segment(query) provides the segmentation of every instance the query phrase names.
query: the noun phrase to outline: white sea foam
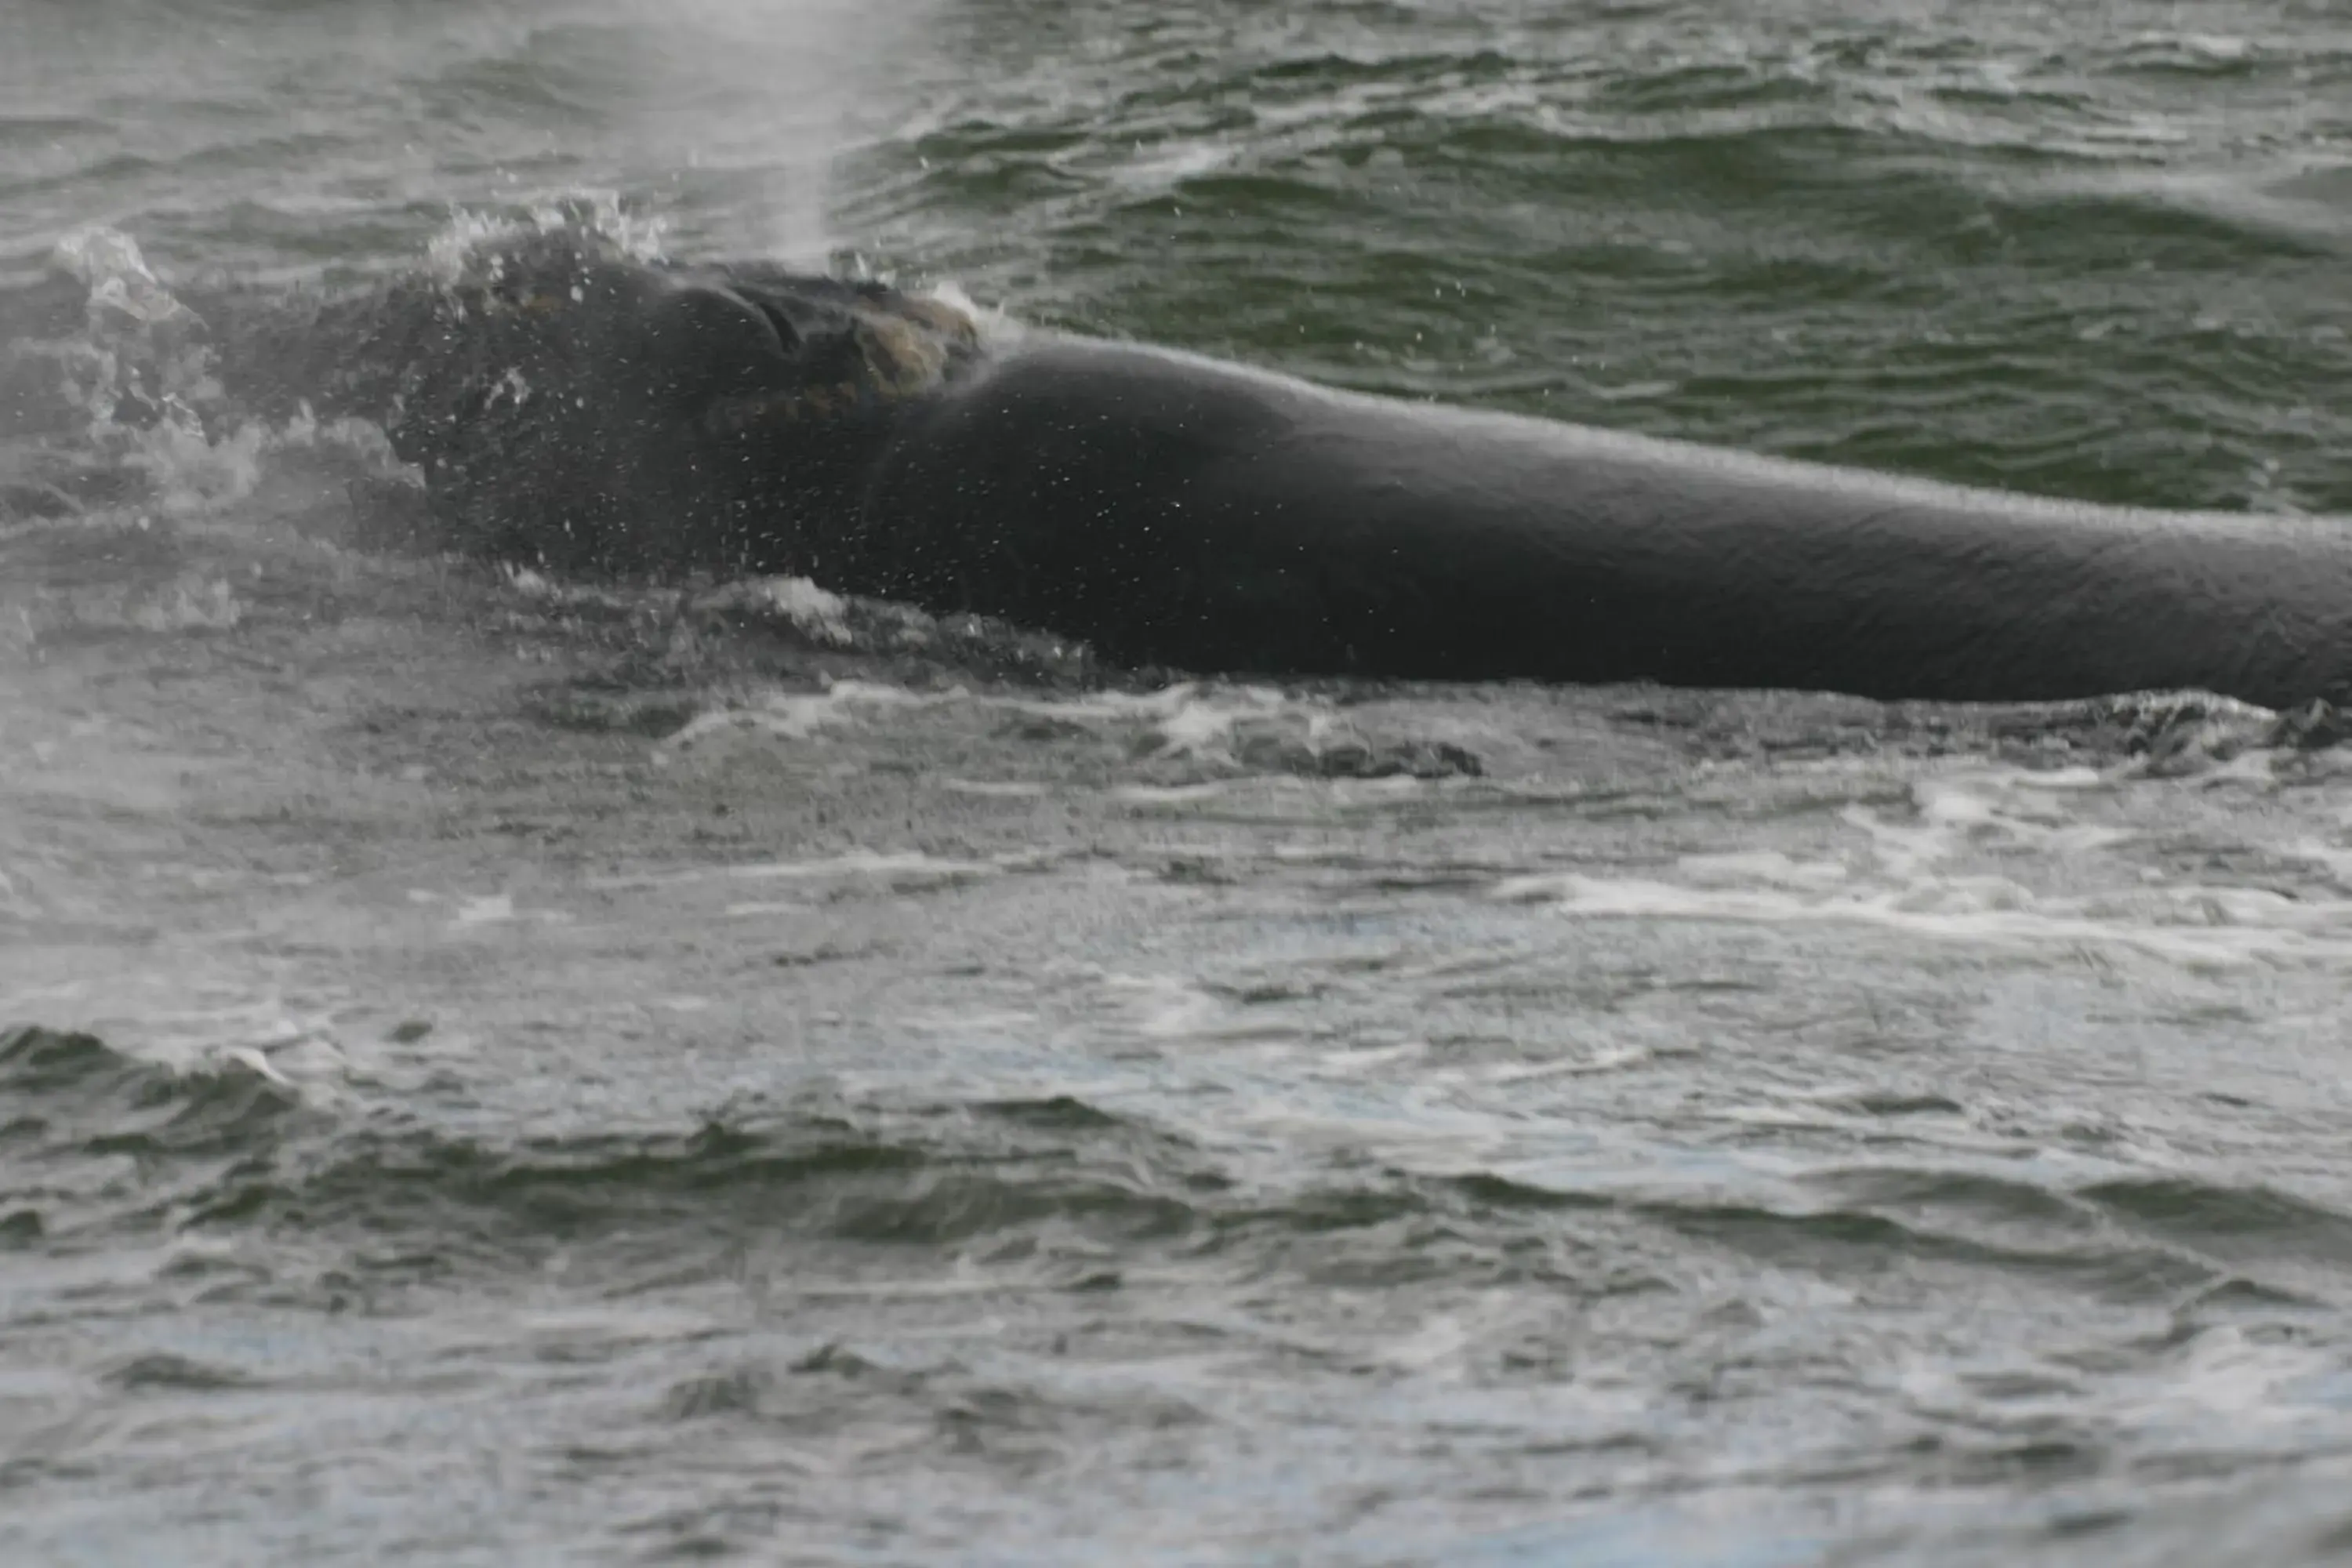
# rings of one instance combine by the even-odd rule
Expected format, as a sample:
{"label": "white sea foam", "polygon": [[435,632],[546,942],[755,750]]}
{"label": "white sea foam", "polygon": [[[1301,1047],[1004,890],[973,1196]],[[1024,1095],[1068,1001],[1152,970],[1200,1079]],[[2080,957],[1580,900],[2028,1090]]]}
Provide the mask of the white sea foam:
{"label": "white sea foam", "polygon": [[[701,882],[745,882],[868,881],[881,883],[895,890],[908,890],[949,885],[1036,868],[1050,862],[1051,857],[1034,853],[1013,853],[981,858],[940,857],[912,850],[887,851],[859,847],[835,855],[809,858],[734,862],[681,871],[587,879],[583,885],[593,889],[606,890],[683,886]],[[732,905],[730,912],[764,912],[769,906]],[[771,906],[777,910],[803,907],[795,901]]]}
{"label": "white sea foam", "polygon": [[1951,878],[1928,886],[1832,896],[1807,895],[1779,889],[1698,888],[1663,879],[1595,877],[1571,873],[1507,879],[1495,889],[1498,899],[1549,903],[1561,913],[1591,917],[1730,921],[1776,925],[1806,922],[1873,926],[1933,942],[2006,946],[2032,955],[2087,946],[2135,951],[2161,961],[2199,966],[2234,965],[2269,961],[2337,962],[2352,960],[2352,902],[2320,910],[2286,900],[2267,903],[2252,889],[2225,897],[2210,890],[2160,893],[2137,907],[2119,900],[2043,900],[2016,882],[1996,878]]}
{"label": "white sea foam", "polygon": [[940,781],[940,787],[951,793],[982,798],[1039,798],[1049,793],[1049,787],[1043,784],[1025,781],[991,781],[948,777]]}
{"label": "white sea foam", "polygon": [[877,710],[931,708],[969,698],[961,688],[929,694],[886,683],[853,679],[829,681],[815,692],[770,691],[749,705],[733,706],[699,714],[661,745],[663,751],[679,752],[730,733],[753,732],[794,741],[807,740],[821,729],[860,721]]}
{"label": "white sea foam", "polygon": [[[2168,872],[2133,853],[2138,832],[2080,814],[2092,790],[2132,788],[2128,780],[1979,766],[1915,780],[1910,820],[1869,807],[1849,806],[1840,819],[1856,832],[1835,855],[1800,858],[1777,851],[1698,854],[1643,870],[1583,868],[1503,877],[1490,889],[1497,900],[1546,905],[1563,915],[1591,919],[1747,923],[1763,926],[1852,925],[1929,943],[2006,950],[2023,956],[2089,950],[2203,969],[2268,963],[2332,963],[2352,960],[2352,900]],[[2281,847],[2277,854],[2323,867],[2334,877],[2352,876],[2352,851],[2303,838]],[[2138,787],[2179,788],[2160,781]]]}
{"label": "white sea foam", "polygon": [[461,900],[452,917],[451,925],[460,928],[511,922],[517,918],[512,898],[505,893],[468,898]]}
{"label": "white sea foam", "polygon": [[784,576],[759,580],[755,589],[775,608],[813,638],[838,646],[846,646],[854,639],[848,622],[848,602],[804,577]]}
{"label": "white sea foam", "polygon": [[831,857],[812,859],[736,864],[723,868],[719,874],[737,879],[795,879],[845,878],[878,878],[901,886],[914,881],[944,882],[995,875],[1005,868],[1002,862],[934,857],[919,851],[887,852],[859,849]]}
{"label": "white sea foam", "polygon": [[[1326,703],[1294,698],[1270,688],[1182,682],[1147,691],[1101,691],[1067,699],[976,693],[961,686],[923,692],[886,682],[826,678],[815,691],[773,690],[697,715],[658,748],[666,754],[687,751],[727,735],[760,735],[799,742],[828,730],[879,721],[893,714],[960,707],[1142,732],[1127,746],[1132,755],[1163,760],[1234,763],[1238,741],[1274,725],[1310,750],[1352,734],[1348,722]],[[774,579],[762,585],[762,594],[825,640],[847,639],[846,602],[800,579]],[[1005,786],[963,779],[954,785],[965,793],[1036,793],[1034,785]],[[517,574],[517,584],[534,594],[554,591],[533,574]]]}

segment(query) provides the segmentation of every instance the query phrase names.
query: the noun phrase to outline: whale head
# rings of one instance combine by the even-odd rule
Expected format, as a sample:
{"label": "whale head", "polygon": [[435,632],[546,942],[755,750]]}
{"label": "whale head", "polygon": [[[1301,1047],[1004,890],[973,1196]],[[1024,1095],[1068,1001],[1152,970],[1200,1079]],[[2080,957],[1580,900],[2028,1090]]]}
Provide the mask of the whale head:
{"label": "whale head", "polygon": [[975,323],[954,307],[873,282],[845,280],[761,264],[674,268],[592,249],[568,237],[521,245],[484,259],[435,293],[430,329],[404,334],[406,365],[391,435],[395,451],[423,470],[439,532],[455,547],[575,571],[640,573],[727,563],[750,572],[819,571],[831,544],[850,535],[866,472],[908,412],[978,357]]}

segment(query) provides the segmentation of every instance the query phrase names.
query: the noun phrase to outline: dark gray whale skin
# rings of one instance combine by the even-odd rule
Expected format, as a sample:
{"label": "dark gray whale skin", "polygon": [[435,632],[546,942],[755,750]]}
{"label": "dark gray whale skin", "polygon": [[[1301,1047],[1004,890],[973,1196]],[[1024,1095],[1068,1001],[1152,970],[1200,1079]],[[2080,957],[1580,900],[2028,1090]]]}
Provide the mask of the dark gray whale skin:
{"label": "dark gray whale skin", "polygon": [[2193,687],[2273,707],[2352,694],[2352,521],[2105,509],[1865,474],[1533,419],[1371,398],[1155,349],[1048,338],[1003,351],[906,415],[861,500],[858,588],[942,608],[968,607],[1087,639],[1110,658],[1203,669],[1832,690],[1885,699],[2026,700]]}
{"label": "dark gray whale skin", "polygon": [[444,545],[581,574],[798,573],[835,590],[908,600],[935,613],[974,612],[1088,642],[1111,661],[1206,672],[1823,689],[1884,699],[2029,700],[2195,688],[2273,707],[2352,699],[2352,520],[2137,510],[2051,501],[1790,462],[1534,419],[1360,395],[1182,353],[1038,333],[985,344],[961,312],[891,290],[751,266],[653,267],[557,245],[499,258],[482,281],[410,287],[257,337],[257,382],[386,418],[394,448],[421,470]]}

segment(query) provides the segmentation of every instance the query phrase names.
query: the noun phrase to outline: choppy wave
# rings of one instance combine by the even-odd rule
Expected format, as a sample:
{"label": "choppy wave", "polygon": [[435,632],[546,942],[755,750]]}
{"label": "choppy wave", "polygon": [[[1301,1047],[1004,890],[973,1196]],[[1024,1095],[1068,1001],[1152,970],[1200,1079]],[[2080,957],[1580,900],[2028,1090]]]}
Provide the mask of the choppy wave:
{"label": "choppy wave", "polygon": [[[2027,1488],[2010,1550],[2054,1550],[2094,1514],[2118,1543],[2178,1536],[2129,1500],[2160,1478],[2252,1476],[2272,1520],[2324,1535],[2326,1518],[2257,1484],[2349,1441],[2339,1358],[2309,1337],[2340,1300],[2352,1258],[2352,1214],[2263,1184],[1948,1163],[1925,1155],[1828,1163],[1765,1194],[1677,1181],[1672,1158],[1597,1181],[1528,1166],[1375,1157],[1294,1169],[1254,1143],[1066,1094],[1021,1099],[831,1096],[714,1105],[696,1122],[646,1134],[453,1135],[387,1112],[354,1120],[310,1109],[265,1073],[236,1064],[167,1072],[82,1037],[19,1028],[0,1047],[0,1236],[26,1268],[11,1289],[17,1331],[50,1339],[95,1311],[117,1324],[93,1384],[67,1400],[16,1381],[6,1396],[40,1447],[11,1459],[9,1480],[58,1500],[89,1493],[96,1455],[147,1465],[193,1451],[140,1412],[291,1413],[331,1391],[348,1415],[331,1426],[297,1415],[314,1466],[337,1474],[374,1458],[403,1406],[393,1388],[331,1367],[404,1362],[421,1322],[459,1368],[519,1334],[544,1370],[500,1374],[499,1406],[464,1403],[480,1423],[444,1436],[469,1455],[583,1380],[630,1371],[591,1429],[529,1436],[529,1464],[614,1489],[584,1518],[614,1531],[750,1546],[824,1498],[896,1486],[887,1537],[915,1552],[942,1541],[970,1484],[1032,1496],[1091,1479],[1120,1499],[1118,1521],[1061,1512],[1057,1530],[1099,1546],[1154,1533],[1199,1544],[1181,1501],[1141,1479],[1167,1467],[1211,1482],[1261,1530],[1318,1517],[1339,1542],[1370,1539],[1344,1500],[1311,1500],[1349,1473],[1405,1479],[1438,1459],[1517,1479],[1477,1526],[1562,1550],[1664,1508],[1642,1529],[1673,1540],[1696,1523],[1673,1498],[1835,1497],[1885,1530],[1917,1508],[1895,1500]],[[1248,1477],[1252,1434],[1374,1388],[1384,1415],[1291,1464],[1302,1499]],[[630,1481],[656,1448],[702,1475],[703,1497],[668,1503]],[[421,1544],[436,1538],[424,1520],[341,1518],[330,1539]],[[1856,1107],[1888,1130],[1947,1124],[1960,1107],[1932,1098]],[[142,1264],[94,1279],[72,1262],[145,1239]],[[1565,1464],[1584,1479],[1570,1506],[1538,1479]],[[68,1523],[55,1502],[21,1516],[45,1540]],[[249,1459],[278,1464],[283,1438],[257,1437]],[[1004,1543],[1034,1540],[1017,1516],[992,1526]],[[478,1544],[513,1541],[509,1527],[473,1521]]]}
{"label": "choppy wave", "polygon": [[71,1252],[137,1236],[184,1248],[251,1234],[279,1256],[388,1288],[463,1289],[493,1276],[526,1281],[552,1266],[625,1292],[704,1273],[740,1279],[747,1248],[770,1250],[762,1289],[819,1299],[929,1295],[943,1257],[965,1258],[963,1290],[1163,1289],[1284,1262],[1329,1282],[1437,1281],[1456,1291],[1510,1280],[1528,1245],[1556,1263],[1588,1257],[1586,1290],[1675,1293],[1676,1279],[1623,1275],[1637,1258],[1671,1270],[1710,1268],[1702,1258],[1665,1263],[1685,1240],[1799,1274],[1978,1272],[1997,1294],[2051,1289],[2111,1306],[2210,1301],[2267,1310],[2329,1308],[2352,1277],[2352,1213],[2256,1182],[1990,1167],[1932,1158],[1930,1134],[1964,1110],[1948,1099],[1862,1100],[1848,1108],[1869,1123],[1918,1129],[1911,1161],[1827,1162],[1788,1181],[1774,1202],[1738,1201],[1696,1171],[1548,1172],[1525,1161],[1449,1169],[1438,1151],[1272,1179],[1241,1142],[1060,1096],[1003,1100],[733,1099],[668,1131],[452,1137],[396,1110],[321,1109],[263,1061],[169,1068],[119,1052],[92,1037],[20,1026],[0,1039],[0,1091],[7,1095],[5,1236],[19,1249],[42,1242]]}

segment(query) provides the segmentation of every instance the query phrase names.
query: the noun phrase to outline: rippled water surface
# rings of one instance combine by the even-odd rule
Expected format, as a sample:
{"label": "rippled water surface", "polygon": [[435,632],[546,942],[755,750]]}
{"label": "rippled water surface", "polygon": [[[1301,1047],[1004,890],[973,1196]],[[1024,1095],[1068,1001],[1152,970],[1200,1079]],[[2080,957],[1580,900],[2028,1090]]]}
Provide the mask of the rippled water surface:
{"label": "rippled water surface", "polygon": [[[2040,709],[1898,707],[1807,696],[1171,681],[1105,671],[1078,650],[766,582],[601,589],[363,547],[353,502],[394,467],[371,428],[194,416],[203,363],[133,390],[125,319],[166,338],[175,293],[413,273],[517,226],[572,225],[681,258],[776,254],[945,288],[1021,321],[1173,343],[1358,386],[2099,500],[2352,514],[2352,18],[2321,3],[1150,4],[0,0],[0,1557],[11,1562],[1685,1563],[2329,1563],[2352,1552],[2352,754],[2274,715],[2185,694]],[[116,310],[39,312],[61,240]]]}

